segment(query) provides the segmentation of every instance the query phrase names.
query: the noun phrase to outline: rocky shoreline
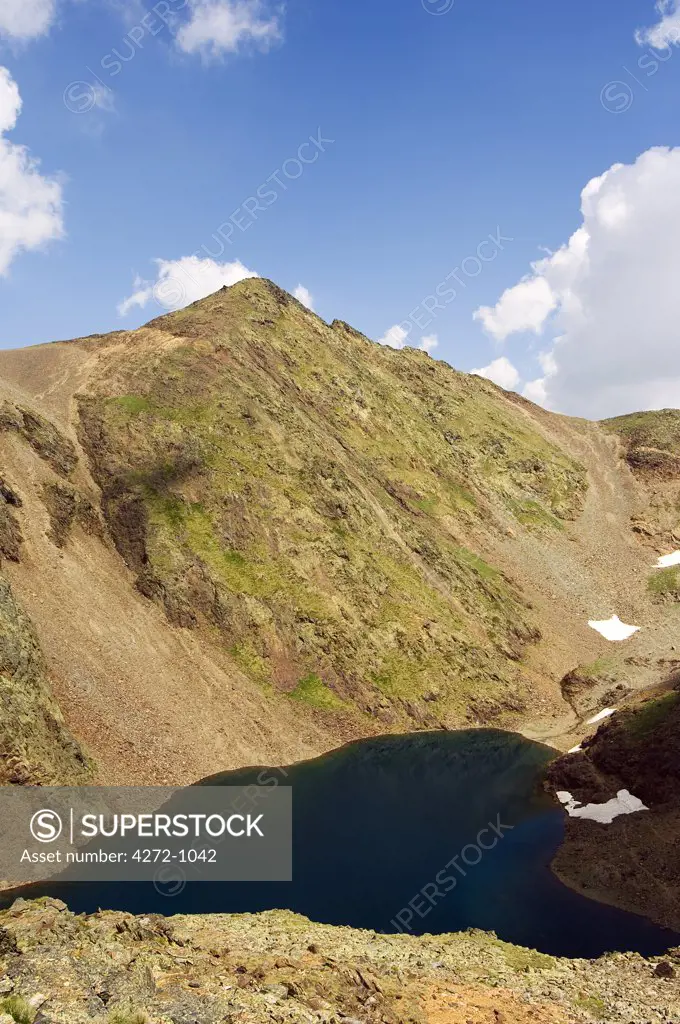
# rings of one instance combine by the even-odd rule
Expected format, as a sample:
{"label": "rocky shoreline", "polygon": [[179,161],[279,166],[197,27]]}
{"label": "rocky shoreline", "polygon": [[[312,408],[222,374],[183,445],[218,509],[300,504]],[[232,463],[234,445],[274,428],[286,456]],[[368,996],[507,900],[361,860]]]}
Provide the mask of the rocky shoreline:
{"label": "rocky shoreline", "polygon": [[678,852],[680,841],[680,675],[674,674],[654,697],[621,710],[584,743],[584,750],[557,759],[549,766],[547,787],[553,792],[566,791],[583,804],[603,804],[624,788],[643,801],[646,810],[617,818],[609,824],[573,817],[567,819],[565,838],[551,866],[562,882],[586,896],[644,916],[665,927],[680,932],[680,870]]}
{"label": "rocky shoreline", "polygon": [[33,901],[20,899],[0,915],[0,1013],[2,1024],[32,1019],[33,1024],[193,1024],[276,1022],[319,1024],[572,1024],[597,1020],[621,1024],[669,1024],[680,1019],[680,948],[652,961],[633,953],[607,955],[595,961],[559,959],[505,943],[480,931],[415,938],[313,924],[301,916],[279,910],[256,915],[137,916],[108,911],[76,916],[59,900],[44,898]]}

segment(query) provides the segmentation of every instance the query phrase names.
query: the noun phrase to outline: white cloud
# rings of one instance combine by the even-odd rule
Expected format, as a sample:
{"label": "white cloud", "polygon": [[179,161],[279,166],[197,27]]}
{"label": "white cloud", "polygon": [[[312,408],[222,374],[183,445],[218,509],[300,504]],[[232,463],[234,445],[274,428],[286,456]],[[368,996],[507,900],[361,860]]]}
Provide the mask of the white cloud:
{"label": "white cloud", "polygon": [[505,291],[495,307],[480,307],[474,314],[474,319],[481,320],[485,330],[499,340],[503,340],[511,333],[522,330],[540,330],[547,316],[555,308],[555,299],[547,282],[542,277],[528,277],[512,288]]}
{"label": "white cloud", "polygon": [[[377,339],[379,345],[387,345],[388,348],[406,348],[409,338],[409,331],[404,330],[399,324],[395,324],[387,330],[382,337]],[[420,340],[418,347],[422,352],[433,352],[439,343],[439,340],[435,334],[426,334]]]}
{"label": "white cloud", "polygon": [[56,6],[56,0],[0,0],[0,37],[21,42],[44,35],[49,29],[55,16]]}
{"label": "white cloud", "polygon": [[[403,349],[407,344],[409,335],[409,331],[405,329],[400,325],[392,325],[377,342],[382,345],[396,349]],[[418,347],[421,350],[429,353],[435,349],[438,345],[438,337],[435,333],[431,335],[423,336]]]}
{"label": "white cloud", "polygon": [[136,306],[143,308],[153,299],[165,310],[177,310],[226,286],[230,286],[241,280],[259,276],[254,272],[248,269],[239,260],[229,263],[222,263],[209,259],[188,256],[172,261],[158,259],[154,261],[159,269],[155,283],[136,276],[133,286],[134,292],[117,306],[119,315],[124,316]]}
{"label": "white cloud", "polygon": [[0,134],[12,130],[15,126],[21,110],[22,103],[17,85],[6,68],[0,66]]}
{"label": "white cloud", "polygon": [[424,336],[423,337],[419,346],[420,349],[428,353],[432,352],[438,345],[438,336],[435,334]]}
{"label": "white cloud", "polygon": [[519,331],[550,332],[553,348],[539,354],[540,374],[525,386],[524,395],[560,411],[598,418],[638,409],[680,406],[680,367],[678,357],[677,281],[680,276],[680,149],[657,147],[644,152],[632,165],[616,164],[586,185],[581,196],[582,225],[560,250],[534,264],[530,275],[505,292],[495,307],[477,311],[477,316],[499,340]]}
{"label": "white cloud", "polygon": [[490,380],[506,390],[513,390],[519,382],[520,378],[520,374],[513,364],[505,357],[500,357],[491,362],[488,366],[476,369],[472,369],[469,373],[486,378]]}
{"label": "white cloud", "polygon": [[551,408],[548,396],[545,378],[538,378],[526,383],[521,394],[530,401],[547,408]]}
{"label": "white cloud", "polygon": [[[544,376],[526,383],[522,392],[523,396],[532,402],[551,409],[551,404],[548,396],[547,381],[558,372],[554,351],[538,352],[537,360]],[[555,345],[559,344],[560,339],[555,339]]]}
{"label": "white cloud", "polygon": [[190,18],[178,31],[176,37],[180,49],[191,54],[198,53],[206,59],[217,59],[229,53],[235,53],[249,44],[265,51],[274,43],[281,39],[281,29],[277,15],[267,13],[261,0],[188,0]]}
{"label": "white cloud", "polygon": [[294,297],[310,310],[314,312],[313,297],[307,288],[300,284],[295,289],[293,293]]}
{"label": "white cloud", "polygon": [[641,29],[636,32],[636,40],[641,45],[649,45],[658,49],[663,49],[673,44],[677,45],[680,40],[680,0],[658,0],[655,6],[657,11],[661,17],[658,23],[646,29]]}
{"label": "white cloud", "polygon": [[394,325],[388,329],[384,335],[376,341],[380,344],[397,349],[401,349],[405,346],[408,335],[408,331],[398,325]]}
{"label": "white cloud", "polygon": [[36,250],[51,240],[63,237],[63,210],[62,189],[60,183],[40,175],[38,162],[25,147],[10,141],[3,135],[14,128],[21,110],[21,101],[18,87],[5,67],[0,67],[0,275],[4,275],[15,257],[23,250]]}
{"label": "white cloud", "polygon": [[[167,22],[175,32],[177,45],[186,53],[199,54],[206,59],[215,59],[240,50],[249,45],[265,52],[283,37],[279,18],[280,6],[275,12],[267,11],[268,0],[186,0],[176,8],[188,7],[189,19],[180,25],[176,16]],[[0,0],[0,39],[21,43],[46,35],[56,20],[60,0]],[[136,25],[144,20],[147,12],[142,0],[107,0],[107,5],[118,12],[127,24]]]}

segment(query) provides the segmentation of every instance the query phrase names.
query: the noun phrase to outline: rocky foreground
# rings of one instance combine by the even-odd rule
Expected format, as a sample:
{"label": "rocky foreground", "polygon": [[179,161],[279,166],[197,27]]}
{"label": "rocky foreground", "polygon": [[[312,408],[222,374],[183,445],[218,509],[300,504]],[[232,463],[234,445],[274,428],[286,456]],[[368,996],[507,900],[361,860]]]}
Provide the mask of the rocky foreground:
{"label": "rocky foreground", "polygon": [[274,911],[258,915],[134,916],[116,911],[74,916],[59,899],[44,898],[34,901],[18,900],[0,915],[0,1023],[5,1024],[86,1024],[212,1024],[216,1022],[323,1022],[327,1024],[426,1024],[560,1024],[592,1020],[638,1024],[669,1024],[680,1020],[680,948],[652,962],[636,954],[612,954],[595,961],[557,959],[502,942],[489,933],[474,932],[416,938],[318,925],[290,912]]}

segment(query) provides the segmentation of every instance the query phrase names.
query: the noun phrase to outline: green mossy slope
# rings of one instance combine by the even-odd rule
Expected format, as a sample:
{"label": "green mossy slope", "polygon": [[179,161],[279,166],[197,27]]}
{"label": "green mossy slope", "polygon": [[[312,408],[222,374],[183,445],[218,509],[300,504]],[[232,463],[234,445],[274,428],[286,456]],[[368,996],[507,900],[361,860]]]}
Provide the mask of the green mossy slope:
{"label": "green mossy slope", "polygon": [[224,290],[131,334],[125,352],[80,400],[80,436],[102,490],[104,512],[116,546],[137,575],[140,591],[162,603],[174,623],[206,626],[251,678],[332,714],[345,707],[427,725],[472,718],[488,721],[523,707],[525,688],[519,664],[524,648],[538,637],[530,612],[511,582],[481,556],[478,537],[507,531],[550,532],[579,513],[586,489],[585,470],[539,433],[533,420],[491,383],[458,372],[417,350],[396,351],[376,345],[343,323],[328,325],[270,282],[256,278]]}

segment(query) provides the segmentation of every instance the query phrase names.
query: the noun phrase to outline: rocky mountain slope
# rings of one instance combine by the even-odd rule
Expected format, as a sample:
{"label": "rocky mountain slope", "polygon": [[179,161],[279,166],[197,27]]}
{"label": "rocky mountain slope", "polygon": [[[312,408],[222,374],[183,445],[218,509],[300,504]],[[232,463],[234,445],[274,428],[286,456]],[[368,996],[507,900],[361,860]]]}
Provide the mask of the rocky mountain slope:
{"label": "rocky mountain slope", "polygon": [[[649,589],[650,568],[677,525],[670,507],[656,513],[677,488],[670,470],[663,479],[664,497],[631,469],[616,424],[601,426],[552,414],[415,350],[396,351],[376,345],[342,322],[328,325],[272,283],[253,278],[136,330],[0,353],[0,543],[3,577],[41,644],[46,674],[68,727],[94,761],[98,779],[115,782],[186,782],[246,763],[290,763],[360,735],[409,729],[500,723],[567,747],[586,712],[606,704],[613,687],[623,694],[654,682],[675,657],[675,603]],[[617,650],[586,624],[614,613],[645,628]],[[559,687],[564,675],[577,667],[584,680],[577,703]],[[53,752],[53,775],[65,777],[58,739]]]}
{"label": "rocky mountain slope", "polygon": [[[614,432],[623,441],[625,458],[648,497],[646,507],[633,519],[633,529],[642,537],[666,543],[668,552],[680,545],[680,490],[678,484],[680,477],[680,410],[666,409],[656,412],[643,412],[604,421],[602,425],[606,430]],[[649,579],[649,588],[655,600],[661,603],[675,603],[680,600],[680,567],[676,566],[651,575]]]}
{"label": "rocky mountain slope", "polygon": [[0,703],[3,709],[0,724],[0,784],[85,784],[92,779],[91,767],[81,746],[73,737],[65,725],[62,714],[51,692],[42,655],[32,626],[17,604],[7,581],[0,577]]}
{"label": "rocky mountain slope", "polygon": [[37,1024],[180,1024],[234,1021],[253,1024],[261,1022],[379,1024],[575,1024],[600,1020],[618,1024],[666,1024],[680,1017],[680,950],[672,951],[660,960],[648,961],[636,954],[611,954],[597,961],[562,960],[510,945],[482,932],[430,936],[384,935],[316,924],[282,910],[258,915],[136,918],[124,913],[106,912],[76,917],[58,900],[42,899],[32,903],[21,900],[0,915],[0,1011],[11,1011],[7,1023],[33,1021]]}

